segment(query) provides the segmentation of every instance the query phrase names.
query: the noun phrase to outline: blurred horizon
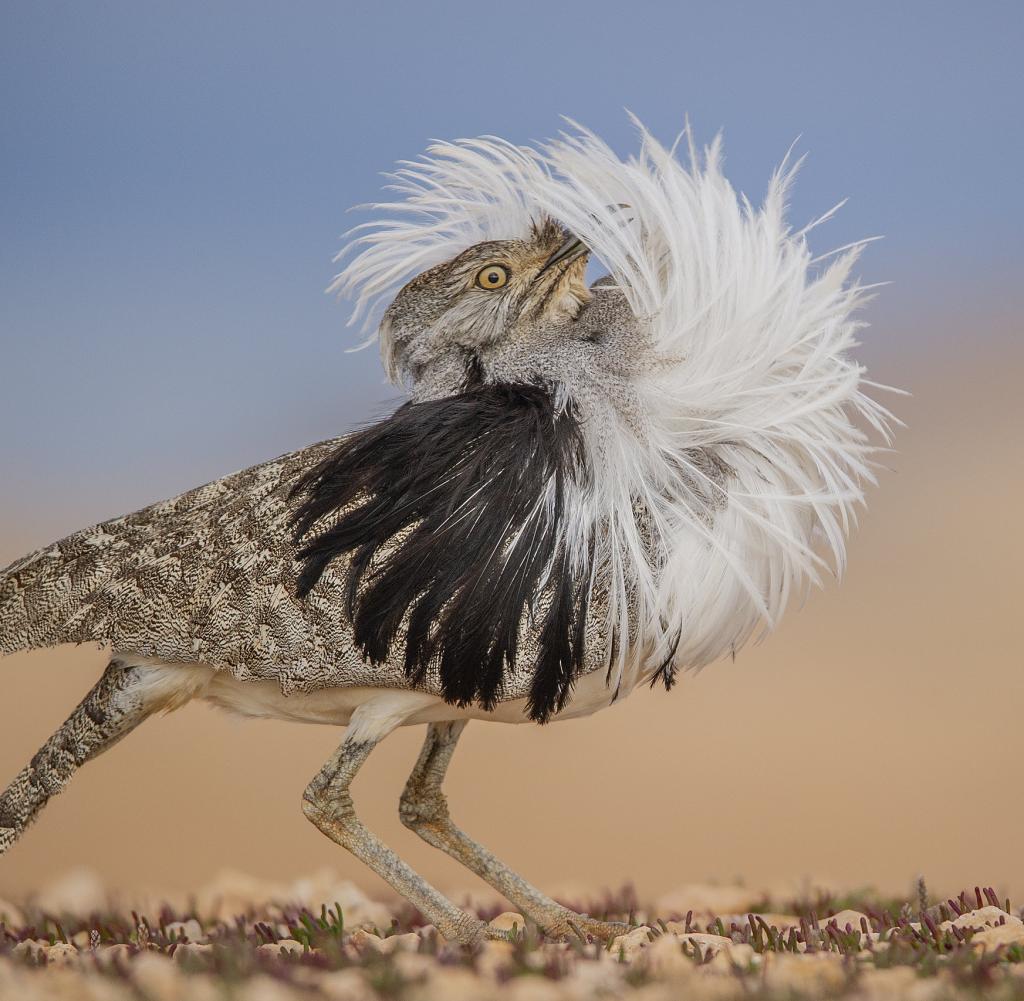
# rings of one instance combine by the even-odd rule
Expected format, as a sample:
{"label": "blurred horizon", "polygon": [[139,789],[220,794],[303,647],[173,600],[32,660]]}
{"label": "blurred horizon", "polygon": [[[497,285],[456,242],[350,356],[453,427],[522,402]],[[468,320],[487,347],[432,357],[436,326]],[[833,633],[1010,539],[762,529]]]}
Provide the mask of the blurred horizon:
{"label": "blurred horizon", "polygon": [[[518,143],[552,136],[568,114],[628,154],[636,145],[626,106],[667,141],[690,119],[698,145],[724,130],[726,174],[756,202],[791,143],[808,156],[793,187],[789,220],[799,228],[846,197],[842,211],[810,235],[817,254],[875,234],[857,269],[864,283],[887,282],[864,312],[861,357],[872,380],[910,390],[910,397],[881,397],[905,422],[852,542],[848,580],[814,595],[768,642],[665,693],[641,692],[613,712],[548,728],[471,726],[450,784],[453,811],[471,832],[543,883],[572,878],[596,887],[634,878],[643,892],[709,876],[756,881],[812,874],[903,887],[920,871],[950,891],[975,882],[1024,893],[1014,834],[1024,820],[1024,804],[1011,795],[1024,690],[1016,616],[1021,564],[1019,440],[1024,258],[1019,54],[1024,8],[1015,2],[812,5],[566,3],[516,6],[197,3],[152,8],[117,0],[0,5],[0,228],[0,565],[66,534],[374,418],[400,398],[385,382],[375,349],[346,354],[361,338],[345,325],[348,309],[324,294],[351,207],[378,197],[384,171],[423,152],[429,140],[493,133]],[[302,788],[339,739],[332,729],[236,721],[194,707],[147,725],[79,776],[0,867],[0,896],[35,886],[56,866],[92,865],[113,885],[191,885],[225,866],[286,879],[326,864],[380,893],[370,874],[306,824],[298,808]],[[63,649],[5,659],[0,739],[0,785],[13,776],[89,687],[103,657],[95,651]],[[355,791],[372,825],[442,886],[478,885],[400,828],[394,806],[421,734],[404,731],[375,753]]]}

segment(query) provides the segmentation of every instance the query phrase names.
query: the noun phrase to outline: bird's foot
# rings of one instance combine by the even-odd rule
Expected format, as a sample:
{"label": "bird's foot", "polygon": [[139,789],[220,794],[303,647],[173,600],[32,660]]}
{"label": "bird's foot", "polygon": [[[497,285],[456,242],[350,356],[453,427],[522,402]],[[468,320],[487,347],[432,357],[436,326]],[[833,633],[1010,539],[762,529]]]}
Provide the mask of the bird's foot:
{"label": "bird's foot", "polygon": [[558,912],[542,924],[542,929],[547,936],[555,938],[575,938],[586,941],[590,938],[602,941],[609,941],[630,931],[632,927],[625,922],[598,920],[584,914],[580,914],[565,908],[559,908]]}
{"label": "bird's foot", "polygon": [[510,929],[494,927],[488,923],[473,917],[470,921],[460,922],[458,926],[449,926],[438,929],[446,940],[455,944],[470,946],[476,946],[487,941],[515,942],[523,937],[524,931],[522,927]]}
{"label": "bird's foot", "polygon": [[483,931],[483,940],[492,941],[509,942],[514,943],[522,938],[525,932],[524,928],[505,929],[495,928],[489,925],[485,925]]}
{"label": "bird's foot", "polygon": [[[563,907],[545,912],[538,923],[540,930],[546,937],[554,939],[577,939],[587,943],[590,939],[608,942],[630,931],[632,926],[624,922],[598,920]],[[477,945],[486,941],[518,942],[526,933],[525,925],[514,925],[510,928],[499,927],[471,917],[467,914],[464,920],[437,928],[445,938],[451,942],[463,945]]]}

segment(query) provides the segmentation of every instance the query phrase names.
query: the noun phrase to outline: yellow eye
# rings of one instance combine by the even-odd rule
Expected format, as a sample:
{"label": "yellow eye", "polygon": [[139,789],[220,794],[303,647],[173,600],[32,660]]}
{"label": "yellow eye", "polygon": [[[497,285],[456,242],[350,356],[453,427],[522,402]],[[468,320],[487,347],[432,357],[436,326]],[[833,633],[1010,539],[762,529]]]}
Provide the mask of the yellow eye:
{"label": "yellow eye", "polygon": [[510,276],[508,269],[501,265],[493,264],[487,266],[480,270],[476,277],[476,282],[477,286],[483,289],[490,290],[500,289],[508,283]]}

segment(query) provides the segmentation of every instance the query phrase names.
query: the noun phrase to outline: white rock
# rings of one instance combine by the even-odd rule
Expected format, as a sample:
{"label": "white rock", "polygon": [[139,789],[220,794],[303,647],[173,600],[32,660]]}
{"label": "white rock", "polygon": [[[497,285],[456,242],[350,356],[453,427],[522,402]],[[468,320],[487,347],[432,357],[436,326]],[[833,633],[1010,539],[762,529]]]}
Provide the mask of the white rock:
{"label": "white rock", "polygon": [[300,995],[297,991],[281,982],[264,975],[257,975],[246,981],[242,993],[246,1001],[296,1001],[300,998],[308,998],[308,994],[304,992]]}
{"label": "white rock", "polygon": [[489,979],[497,979],[500,972],[511,965],[515,946],[510,942],[498,940],[489,940],[482,943],[476,962],[476,968],[480,975]]}
{"label": "white rock", "polygon": [[38,961],[43,955],[43,950],[49,947],[49,942],[46,940],[40,940],[26,939],[17,943],[12,950],[13,954],[20,957],[27,957]]}
{"label": "white rock", "polygon": [[982,929],[988,927],[994,927],[1002,923],[1020,926],[1024,924],[1020,918],[1010,914],[998,907],[989,906],[966,912],[950,922],[944,922],[942,927],[946,928],[951,925],[961,930],[974,929]]}
{"label": "white rock", "polygon": [[[423,985],[415,985],[404,995],[412,1001],[484,1001],[495,996],[490,985],[470,970],[461,967],[439,966],[433,976]],[[503,992],[501,996],[505,998],[505,985],[492,989]]]}
{"label": "white rock", "polygon": [[908,966],[897,966],[883,969],[868,967],[861,972],[857,980],[857,998],[861,1001],[889,1001],[911,997],[915,987],[922,982],[916,970]]}
{"label": "white rock", "polygon": [[421,941],[419,934],[412,932],[408,933],[398,934],[389,936],[383,940],[384,948],[386,953],[393,953],[399,951],[417,952]]}
{"label": "white rock", "polygon": [[407,981],[419,980],[431,976],[437,968],[437,959],[434,955],[416,953],[409,951],[397,950],[391,962],[393,967]]}
{"label": "white rock", "polygon": [[840,955],[829,953],[806,953],[800,956],[787,953],[769,953],[764,956],[765,985],[774,991],[781,992],[789,991],[805,994],[811,997],[821,997],[837,992],[845,985],[849,975]]}
{"label": "white rock", "polygon": [[392,908],[378,901],[373,900],[351,881],[341,879],[330,869],[324,868],[309,876],[299,879],[285,888],[284,894],[276,899],[283,903],[299,903],[317,914],[325,904],[329,910],[333,910],[336,904],[341,906],[345,927],[372,926],[384,929],[389,927],[393,918]]}
{"label": "white rock", "polygon": [[111,964],[128,960],[133,956],[133,947],[125,943],[118,943],[110,945],[102,945],[97,949],[95,954],[101,963]]}
{"label": "white rock", "polygon": [[73,945],[65,943],[57,943],[44,948],[42,953],[46,960],[47,964],[56,966],[63,965],[68,965],[76,962],[79,955],[77,948]]}
{"label": "white rock", "polygon": [[612,941],[611,948],[612,955],[617,958],[621,956],[627,962],[632,960],[651,944],[650,934],[651,928],[642,925],[624,934],[617,937]]}
{"label": "white rock", "polygon": [[834,921],[838,927],[840,931],[846,931],[846,926],[850,925],[853,931],[862,932],[861,923],[862,918],[866,923],[870,931],[872,926],[870,920],[867,915],[861,912],[850,909],[844,909],[826,918],[820,922],[823,927],[828,924]]}
{"label": "white rock", "polygon": [[23,913],[19,908],[4,899],[0,898],[0,918],[9,928],[14,929],[24,926],[25,920]]}
{"label": "white rock", "polygon": [[303,944],[293,939],[287,938],[271,943],[266,943],[258,947],[257,950],[260,954],[278,956],[282,954],[302,954],[305,950]]}
{"label": "white rock", "polygon": [[184,974],[178,968],[170,957],[156,952],[149,951],[136,956],[131,965],[133,979],[142,989],[145,996],[156,1001],[175,1001],[184,995]]}
{"label": "white rock", "polygon": [[596,998],[615,998],[621,995],[626,968],[623,964],[607,961],[609,954],[607,950],[601,950],[598,961],[577,962],[566,977],[561,981],[566,995],[574,1001],[592,1001]]}
{"label": "white rock", "polygon": [[[500,987],[500,996],[503,1001],[565,1001],[564,989],[561,984],[538,977],[517,977]],[[437,997],[447,1000],[443,994]]]}
{"label": "white rock", "polygon": [[674,935],[676,941],[700,948],[701,958],[706,958],[710,955],[714,956],[725,950],[732,948],[734,944],[728,937],[707,933],[686,933],[681,935]]}
{"label": "white rock", "polygon": [[345,969],[321,975],[313,986],[317,994],[334,1001],[376,1001],[378,995],[366,984],[362,971],[358,969]]}
{"label": "white rock", "polygon": [[197,893],[197,908],[201,916],[228,921],[245,912],[262,908],[274,900],[279,900],[284,888],[279,885],[260,880],[234,870],[222,870]]}
{"label": "white rock", "polygon": [[1009,923],[975,932],[970,941],[972,948],[981,948],[987,951],[993,950],[1001,946],[1024,945],[1024,924],[1018,920],[1016,923]]}
{"label": "white rock", "polygon": [[346,926],[373,925],[387,928],[391,922],[391,910],[384,905],[371,900],[351,882],[339,879],[331,870],[325,869],[289,884],[262,880],[234,870],[223,870],[197,894],[197,906],[201,915],[228,921],[246,911],[262,911],[272,908],[279,912],[283,908],[302,906],[318,914],[324,904],[333,911],[335,904],[340,904]]}
{"label": "white rock", "polygon": [[660,936],[640,953],[639,961],[652,976],[665,980],[679,980],[693,977],[696,972],[696,963],[683,953],[682,938],[670,933]]}
{"label": "white rock", "polygon": [[[189,973],[185,982],[187,993],[176,996],[175,1001],[225,1001],[223,978],[212,974],[205,974]],[[88,1001],[116,1001],[115,997],[108,999],[105,995],[98,994]],[[130,1001],[137,1001],[138,995],[133,992]],[[111,978],[106,978],[104,982],[109,983]]]}
{"label": "white rock", "polygon": [[[820,920],[820,926],[822,930],[834,923],[841,933],[848,934],[847,927],[854,933],[858,934],[858,944],[861,949],[866,948],[869,942],[879,942],[881,933],[871,932],[872,925],[869,917],[861,912],[850,909],[845,909]],[[862,918],[869,930],[866,934],[861,925]],[[919,922],[916,929],[920,930]]]}
{"label": "white rock", "polygon": [[412,932],[383,938],[360,927],[349,938],[349,943],[361,952],[369,950],[385,955],[391,954],[400,950],[417,951],[421,940],[417,934]]}
{"label": "white rock", "polygon": [[176,962],[180,962],[193,961],[199,959],[203,959],[213,952],[213,946],[209,944],[184,943],[175,947],[173,958]]}
{"label": "white rock", "polygon": [[96,873],[91,870],[83,868],[75,868],[63,874],[45,885],[36,898],[35,902],[38,908],[47,913],[58,915],[67,913],[82,916],[105,909],[108,902],[106,891]]}
{"label": "white rock", "polygon": [[182,937],[187,941],[195,943],[204,941],[206,937],[200,923],[195,919],[188,919],[184,921],[169,922],[164,929],[171,939]]}
{"label": "white rock", "polygon": [[517,933],[522,933],[525,928],[525,919],[521,914],[509,911],[501,913],[489,922],[489,927],[499,931],[511,932],[515,926]]}
{"label": "white rock", "polygon": [[761,955],[756,952],[752,946],[746,943],[731,943],[722,950],[728,955],[731,962],[735,965],[744,968],[748,968],[752,966],[760,965],[762,961]]}

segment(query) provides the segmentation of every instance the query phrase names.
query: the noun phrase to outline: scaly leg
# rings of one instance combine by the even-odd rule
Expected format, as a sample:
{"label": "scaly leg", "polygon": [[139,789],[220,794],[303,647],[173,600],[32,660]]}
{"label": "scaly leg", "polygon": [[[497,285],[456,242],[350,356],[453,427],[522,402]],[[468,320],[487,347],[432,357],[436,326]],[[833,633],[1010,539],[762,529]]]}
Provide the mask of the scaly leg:
{"label": "scaly leg", "polygon": [[101,678],[61,726],[46,742],[0,797],[0,856],[11,847],[50,799],[62,790],[78,768],[110,747],[138,725],[152,712],[140,689],[140,669],[112,661]]}
{"label": "scaly leg", "polygon": [[608,939],[629,930],[624,923],[601,921],[576,913],[553,900],[506,866],[487,849],[469,837],[451,821],[442,783],[459,737],[466,723],[462,721],[430,724],[422,751],[405,788],[400,803],[400,816],[403,823],[428,843],[446,852],[496,889],[549,935],[560,936],[589,934],[597,938]]}
{"label": "scaly leg", "polygon": [[488,938],[508,938],[507,934],[490,929],[484,922],[457,907],[414,871],[369,831],[357,818],[349,787],[355,775],[377,743],[401,722],[401,717],[380,718],[379,699],[359,707],[354,713],[345,738],[337,751],[306,788],[303,799],[303,813],[314,825],[331,839],[351,852],[409,901],[449,940],[469,944]]}

